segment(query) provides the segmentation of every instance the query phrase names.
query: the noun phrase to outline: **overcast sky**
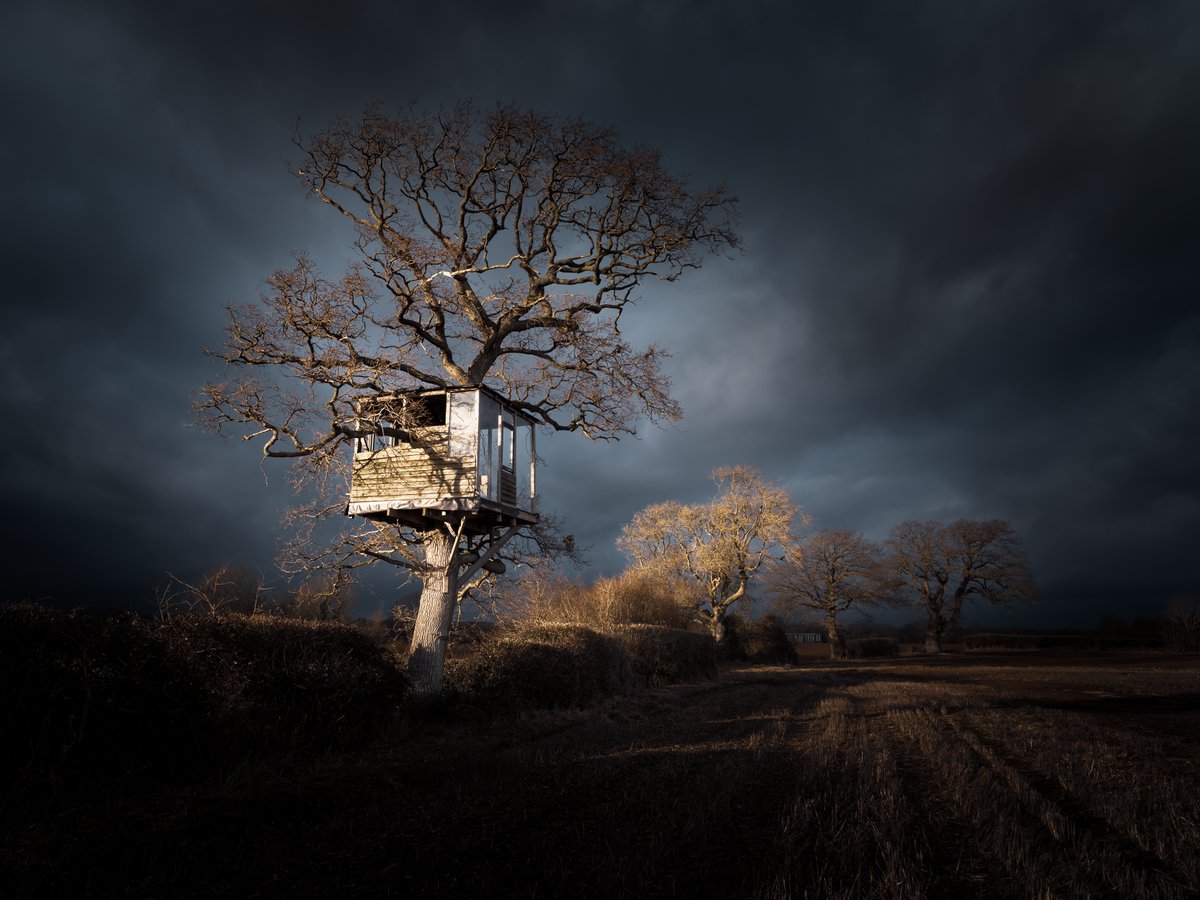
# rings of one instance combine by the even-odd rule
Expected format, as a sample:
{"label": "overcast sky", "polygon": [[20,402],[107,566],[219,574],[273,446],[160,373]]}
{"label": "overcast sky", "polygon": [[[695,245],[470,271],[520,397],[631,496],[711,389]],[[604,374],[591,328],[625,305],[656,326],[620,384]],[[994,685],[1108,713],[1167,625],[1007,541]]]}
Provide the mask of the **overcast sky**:
{"label": "overcast sky", "polygon": [[[195,390],[222,372],[201,350],[220,343],[224,304],[254,300],[266,275],[304,248],[334,273],[352,258],[344,226],[287,174],[294,130],[313,131],[368,104],[510,103],[614,125],[625,140],[661,147],[669,166],[699,186],[725,182],[739,197],[744,254],[711,261],[674,285],[649,287],[626,321],[635,339],[667,345],[682,427],[601,446],[571,434],[542,435],[539,493],[591,551],[588,578],[623,567],[613,542],[622,524],[649,502],[705,499],[713,466],[748,463],[786,485],[820,528],[852,527],[880,539],[901,519],[1007,518],[1025,539],[1042,599],[1029,610],[972,613],[975,623],[1088,627],[1102,615],[1158,614],[1173,593],[1200,590],[1200,11],[1193,2],[917,2],[834,4],[596,0],[521,4],[82,3],[17,1],[0,10],[3,172],[2,458],[6,575],[14,595],[120,603],[147,598],[169,570],[186,579],[224,559],[261,569],[271,578],[286,490],[282,468],[260,470],[256,450],[187,426]],[[367,605],[390,606],[387,582]]]}

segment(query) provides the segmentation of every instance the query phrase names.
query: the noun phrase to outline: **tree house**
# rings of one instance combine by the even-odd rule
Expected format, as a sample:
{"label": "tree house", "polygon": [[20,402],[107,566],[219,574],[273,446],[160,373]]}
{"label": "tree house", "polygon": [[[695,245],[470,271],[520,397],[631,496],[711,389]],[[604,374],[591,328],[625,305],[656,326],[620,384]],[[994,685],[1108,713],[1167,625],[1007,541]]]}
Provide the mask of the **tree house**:
{"label": "tree house", "polygon": [[502,525],[512,526],[537,523],[535,484],[535,424],[491,389],[480,386],[406,392],[360,401],[357,412],[359,417],[347,514],[426,528],[434,527],[438,521],[464,522],[463,533],[480,534]]}

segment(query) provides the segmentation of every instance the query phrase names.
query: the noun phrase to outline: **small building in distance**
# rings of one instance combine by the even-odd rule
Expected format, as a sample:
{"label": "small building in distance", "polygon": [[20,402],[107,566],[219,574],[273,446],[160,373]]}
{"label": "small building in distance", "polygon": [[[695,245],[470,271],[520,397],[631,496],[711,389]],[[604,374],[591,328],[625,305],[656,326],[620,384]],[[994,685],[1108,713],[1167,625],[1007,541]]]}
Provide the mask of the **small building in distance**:
{"label": "small building in distance", "polygon": [[785,625],[785,633],[789,642],[794,645],[801,644],[826,643],[828,635],[823,631],[817,631],[813,625],[807,624],[800,625]]}
{"label": "small building in distance", "polygon": [[495,527],[537,523],[535,422],[516,410],[497,393],[483,385],[403,392],[359,402],[359,431],[373,431],[356,439],[347,515],[398,522],[420,528],[433,527],[438,520],[464,521],[464,533],[482,534]]}

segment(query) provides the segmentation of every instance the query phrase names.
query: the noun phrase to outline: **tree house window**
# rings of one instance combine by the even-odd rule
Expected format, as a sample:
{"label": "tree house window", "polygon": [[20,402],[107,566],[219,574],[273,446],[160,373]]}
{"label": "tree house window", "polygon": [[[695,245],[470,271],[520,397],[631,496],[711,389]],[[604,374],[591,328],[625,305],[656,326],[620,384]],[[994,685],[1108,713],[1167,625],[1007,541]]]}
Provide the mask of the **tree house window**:
{"label": "tree house window", "polygon": [[[355,442],[355,453],[374,453],[385,449],[420,445],[431,440],[435,442],[444,437],[450,422],[450,398],[443,392],[416,394],[379,403],[374,409],[368,407],[365,416],[357,422],[360,429],[375,427],[377,433],[358,436]],[[461,397],[471,405],[467,417],[473,417],[473,394],[455,395],[456,402],[462,407]],[[464,419],[460,413],[460,427]],[[466,423],[472,432],[471,423]]]}
{"label": "tree house window", "polygon": [[454,392],[450,397],[449,410],[449,456],[457,458],[473,458],[476,452],[476,444],[479,425],[479,392]]}
{"label": "tree house window", "polygon": [[[500,472],[500,503],[510,506],[517,506],[517,500],[515,465],[515,429],[511,421],[503,421],[501,427],[500,450],[501,467]],[[511,419],[510,415],[506,414],[505,419]]]}
{"label": "tree house window", "polygon": [[445,393],[415,395],[405,400],[405,409],[406,417],[414,428],[441,426],[447,425],[447,415],[448,399]]}
{"label": "tree house window", "polygon": [[478,448],[478,464],[480,495],[485,499],[495,502],[499,502],[499,461],[497,453],[499,441],[500,404],[490,396],[484,395],[480,399],[479,435]]}
{"label": "tree house window", "polygon": [[503,423],[501,431],[501,454],[502,466],[511,471],[514,467],[514,452],[515,448],[514,429],[513,425],[507,423]]}

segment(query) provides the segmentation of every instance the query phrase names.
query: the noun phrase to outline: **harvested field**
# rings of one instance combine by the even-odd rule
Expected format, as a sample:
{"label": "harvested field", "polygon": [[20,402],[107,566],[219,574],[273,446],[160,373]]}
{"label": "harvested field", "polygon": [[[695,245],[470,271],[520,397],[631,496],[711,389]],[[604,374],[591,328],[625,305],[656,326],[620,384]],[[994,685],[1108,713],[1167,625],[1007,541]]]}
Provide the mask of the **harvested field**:
{"label": "harvested field", "polygon": [[135,804],[116,797],[6,837],[6,856],[22,893],[153,896],[643,897],[1010,898],[1187,898],[1200,892],[1200,659],[1158,654],[1086,657],[1012,653],[732,670],[718,682],[660,687],[588,710],[491,721],[466,718],[411,723],[371,752],[332,755],[224,772],[218,781],[165,791]]}

